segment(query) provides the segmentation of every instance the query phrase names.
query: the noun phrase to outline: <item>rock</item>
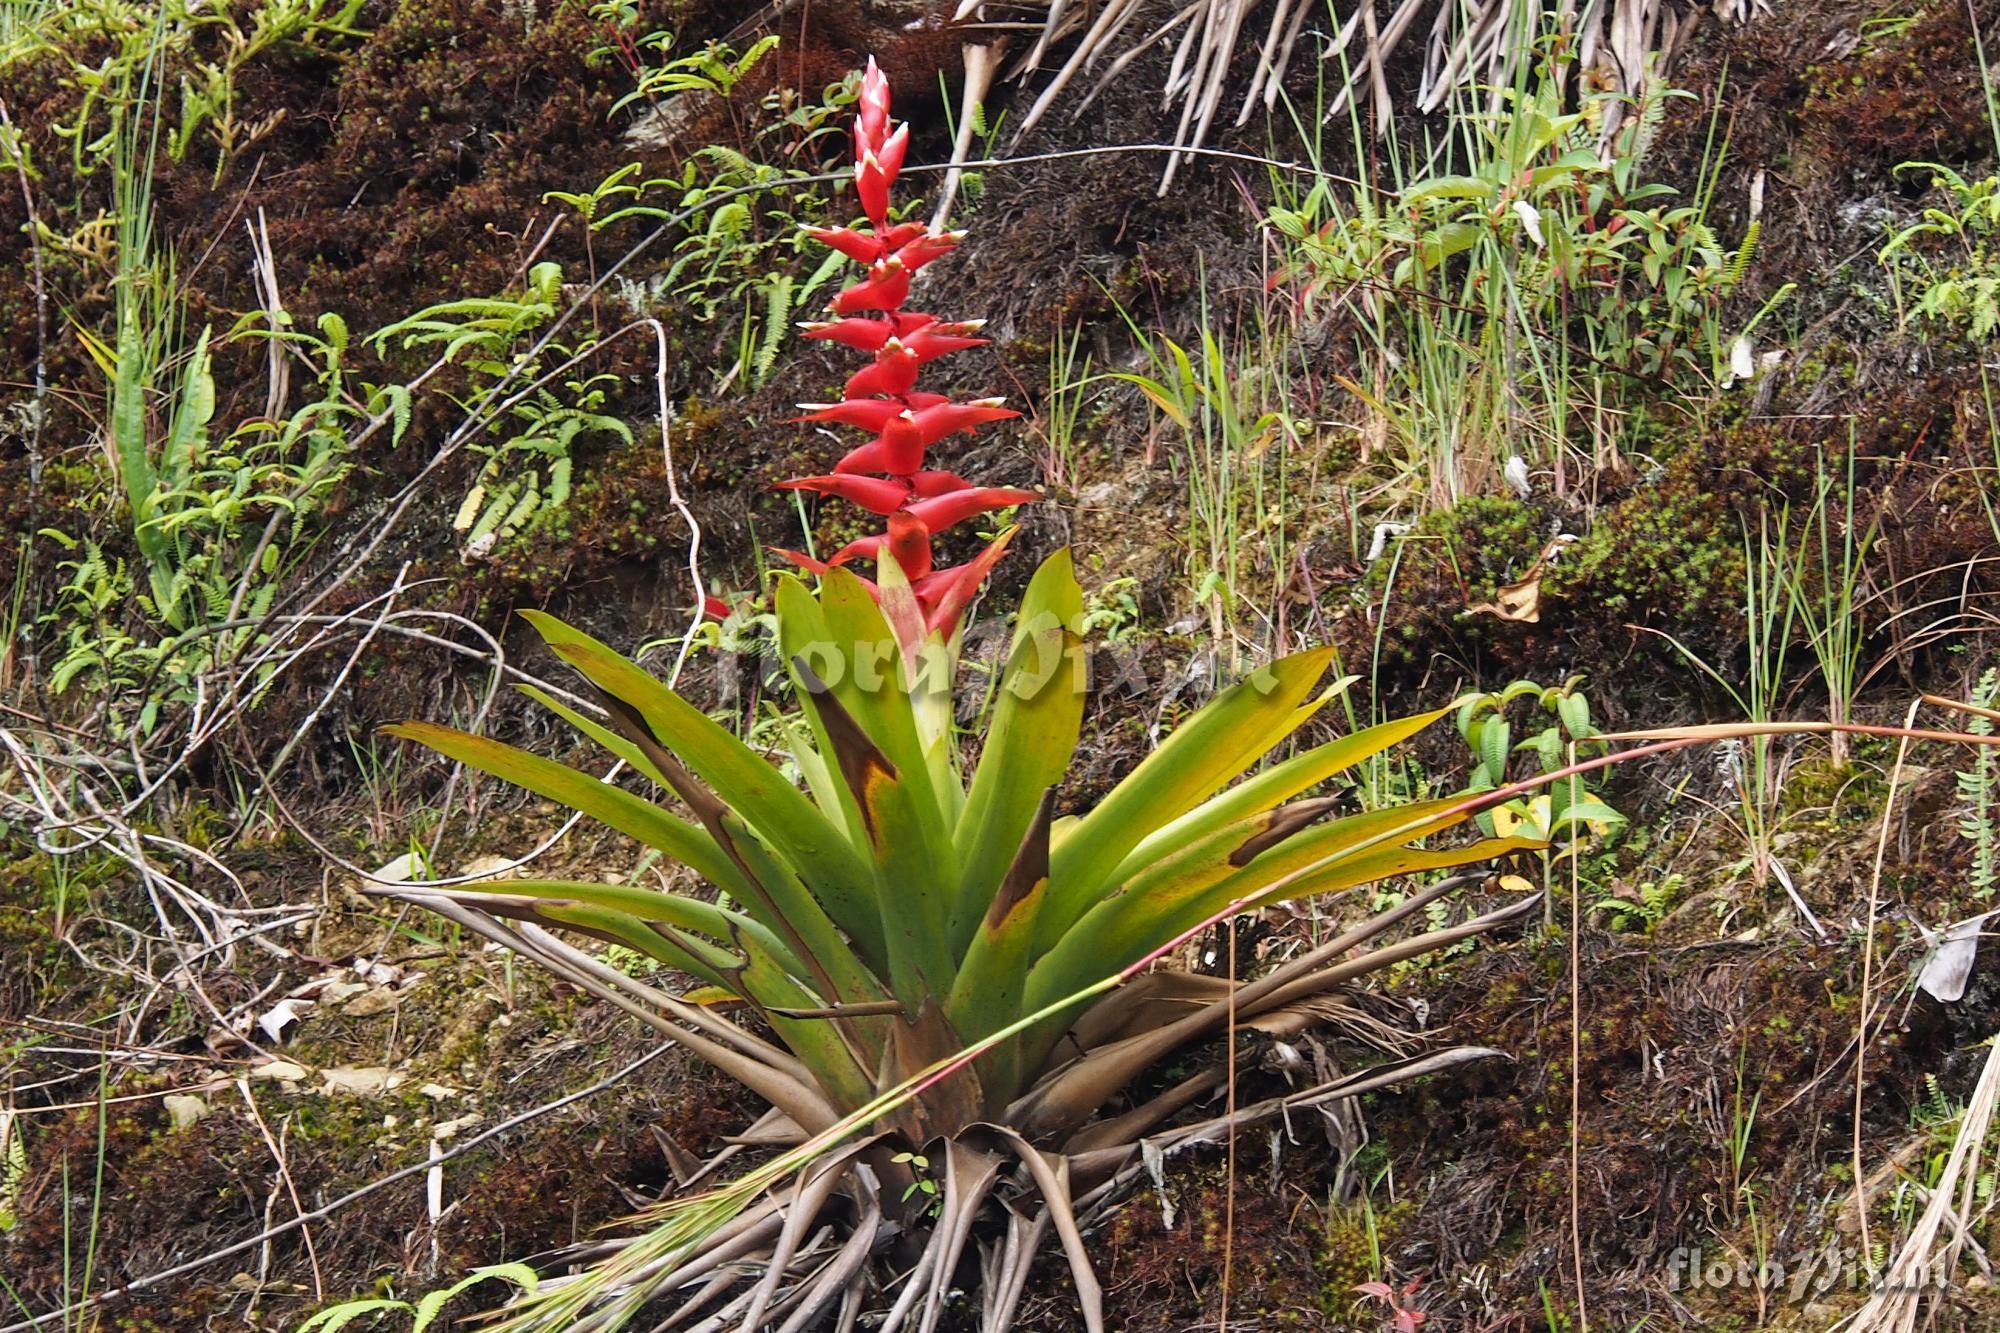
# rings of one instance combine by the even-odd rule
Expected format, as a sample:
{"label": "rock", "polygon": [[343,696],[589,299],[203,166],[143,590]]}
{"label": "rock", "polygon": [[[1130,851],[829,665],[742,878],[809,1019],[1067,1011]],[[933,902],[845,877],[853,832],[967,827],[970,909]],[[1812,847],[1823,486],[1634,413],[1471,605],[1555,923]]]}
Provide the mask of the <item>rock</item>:
{"label": "rock", "polygon": [[393,1089],[404,1081],[404,1076],[386,1068],[387,1067],[342,1067],[323,1070],[321,1076],[325,1090],[330,1093],[364,1096],[374,1096]]}
{"label": "rock", "polygon": [[481,1123],[483,1116],[477,1113],[471,1113],[433,1125],[432,1135],[435,1140],[448,1140],[463,1130]]}
{"label": "rock", "polygon": [[168,1113],[173,1131],[180,1132],[190,1127],[206,1115],[211,1109],[205,1099],[197,1095],[183,1094],[169,1094],[162,1101]]}
{"label": "rock", "polygon": [[389,987],[377,987],[367,989],[344,1005],[341,1012],[349,1017],[372,1017],[391,1011],[399,1005],[403,997],[401,993]]}
{"label": "rock", "polygon": [[470,880],[515,878],[520,872],[512,858],[489,854],[474,858],[459,869],[456,875]]}
{"label": "rock", "polygon": [[302,1082],[308,1075],[308,1069],[291,1061],[279,1060],[272,1060],[256,1066],[250,1070],[250,1077],[260,1079],[270,1079],[288,1083]]}

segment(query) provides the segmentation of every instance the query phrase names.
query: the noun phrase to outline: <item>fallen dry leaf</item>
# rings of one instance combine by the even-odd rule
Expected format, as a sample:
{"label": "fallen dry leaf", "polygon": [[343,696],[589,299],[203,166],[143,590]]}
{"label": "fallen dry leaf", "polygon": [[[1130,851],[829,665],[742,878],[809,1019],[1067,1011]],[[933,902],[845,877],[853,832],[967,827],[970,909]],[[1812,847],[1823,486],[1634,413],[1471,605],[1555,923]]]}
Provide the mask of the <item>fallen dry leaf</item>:
{"label": "fallen dry leaf", "polygon": [[1547,565],[1556,559],[1576,539],[1573,535],[1562,533],[1550,539],[1522,580],[1497,589],[1494,601],[1468,605],[1465,609],[1466,614],[1488,614],[1507,621],[1532,624],[1539,622],[1540,606],[1540,584]]}
{"label": "fallen dry leaf", "polygon": [[1495,601],[1467,606],[1466,611],[1471,614],[1489,614],[1501,619],[1522,623],[1538,623],[1540,606],[1540,578],[1538,574],[1533,578],[1497,589]]}

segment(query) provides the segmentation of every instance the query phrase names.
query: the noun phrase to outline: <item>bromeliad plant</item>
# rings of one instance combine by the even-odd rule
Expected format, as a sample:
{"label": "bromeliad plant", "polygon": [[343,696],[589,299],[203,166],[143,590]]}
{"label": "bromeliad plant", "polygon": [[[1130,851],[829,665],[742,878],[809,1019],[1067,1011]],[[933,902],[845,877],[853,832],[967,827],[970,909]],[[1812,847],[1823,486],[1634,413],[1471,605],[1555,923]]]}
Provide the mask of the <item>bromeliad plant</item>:
{"label": "bromeliad plant", "polygon": [[[1327,1023],[1407,1057],[1407,1046],[1338,996],[1355,977],[1493,929],[1534,901],[1375,947],[1374,941],[1448,894],[1457,881],[1437,883],[1249,984],[1161,968],[1110,989],[1208,921],[1369,882],[1463,866],[1537,843],[1516,837],[1424,846],[1472,814],[1453,799],[1338,816],[1339,798],[1306,794],[1441,717],[1446,710],[1383,723],[1242,776],[1299,731],[1347,682],[1321,688],[1330,652],[1305,652],[1268,664],[1194,713],[1094,808],[1062,817],[1057,794],[1081,739],[1088,666],[1080,636],[1085,604],[1066,550],[1045,561],[1024,594],[977,763],[964,768],[949,702],[959,617],[1006,536],[959,570],[931,571],[929,539],[955,515],[1017,502],[1018,492],[983,492],[922,467],[940,407],[913,392],[915,364],[971,335],[901,311],[909,269],[950,240],[885,226],[886,197],[907,131],[887,132],[887,86],[871,66],[857,132],[859,195],[874,227],[827,237],[872,265],[817,332],[876,352],[834,412],[877,433],[830,475],[795,484],[855,497],[886,515],[888,531],[819,564],[817,590],[791,573],[776,578],[777,637],[799,704],[784,729],[804,791],[700,709],[601,642],[540,612],[523,613],[596,695],[602,721],[530,687],[528,691],[672,797],[668,806],[503,743],[416,721],[389,730],[599,819],[691,869],[715,894],[525,879],[432,891],[428,901],[660,1026],[771,1104],[749,1142],[792,1146],[842,1126],[860,1131],[812,1168],[796,1190],[778,1188],[688,1246],[666,1220],[579,1274],[550,1279],[506,1328],[614,1328],[696,1283],[689,1307],[744,1329],[809,1327],[820,1312],[881,1293],[890,1306],[882,1327],[933,1326],[973,1241],[987,1252],[988,1329],[1008,1328],[1034,1254],[1051,1226],[1063,1240],[1090,1328],[1102,1322],[1079,1227],[1143,1166],[1139,1146],[1226,1082],[1220,1051],[1162,1089],[1132,1090],[1162,1058],[1242,1024],[1280,1035]],[[550,925],[617,943],[701,982],[706,995],[675,997],[605,965],[549,932]],[[1300,1095],[1327,1101],[1492,1052],[1467,1048],[1380,1065]],[[1240,1124],[1299,1103],[1280,1098],[1242,1110]],[[716,1012],[726,995],[757,1020],[746,1025]],[[823,1222],[836,1224],[845,1242],[806,1244]],[[845,566],[864,554],[876,562],[872,584]],[[938,1062],[976,1050],[945,1077]],[[893,1240],[883,1273],[869,1264]]]}

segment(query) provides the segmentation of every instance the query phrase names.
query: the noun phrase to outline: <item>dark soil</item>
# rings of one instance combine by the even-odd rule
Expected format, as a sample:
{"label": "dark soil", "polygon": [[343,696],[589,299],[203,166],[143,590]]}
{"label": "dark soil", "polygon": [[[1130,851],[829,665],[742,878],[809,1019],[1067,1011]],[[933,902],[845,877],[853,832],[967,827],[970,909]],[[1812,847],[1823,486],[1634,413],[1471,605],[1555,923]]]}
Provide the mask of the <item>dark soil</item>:
{"label": "dark soil", "polygon": [[[1748,1290],[1673,1290],[1670,1256],[1689,1247],[1798,1256],[1857,1242],[1853,1141],[1867,1170],[1927,1139],[1920,1108],[1967,1096],[2000,1013],[2000,980],[1984,955],[1964,1000],[1946,1007],[1904,984],[1923,951],[1916,929],[1966,917],[1970,848],[1946,812],[1959,754],[1920,746],[1891,816],[1873,965],[1894,991],[1852,1118],[1862,930],[1893,749],[1866,747],[1854,782],[1815,774],[1820,751],[1799,746],[1785,857],[1829,940],[1811,934],[1777,884],[1752,888],[1720,813],[1734,798],[1714,760],[1673,757],[1616,778],[1608,795],[1648,833],[1588,872],[1629,897],[1643,867],[1671,861],[1684,881],[1667,915],[1645,930],[1555,921],[1392,976],[1383,990],[1430,1036],[1498,1046],[1512,1057],[1364,1101],[1367,1147],[1345,1161],[1320,1122],[1238,1142],[1233,1177],[1213,1152],[1172,1163],[1173,1228],[1145,1192],[1091,1238],[1116,1329],[1213,1328],[1249,1328],[1387,1328],[1352,1292],[1385,1264],[1441,1330],[1573,1328],[1577,1268],[1603,1328],[1824,1328],[1856,1293],[1762,1309]],[[1739,607],[1745,518],[1810,503],[1818,459],[1855,447],[1857,518],[1882,533],[1867,569],[1866,718],[1894,724],[1919,689],[1961,697],[1989,647],[2000,574],[1991,515],[1990,350],[1900,336],[1875,259],[1885,218],[1914,218],[1932,185],[1912,159],[1990,170],[1994,148],[1964,3],[1926,0],[1888,32],[1867,5],[1792,6],[1740,30],[1707,21],[1684,52],[1654,169],[1691,189],[1716,125],[1728,136],[1714,217],[1739,235],[1761,173],[1764,239],[1741,300],[1746,315],[1789,280],[1784,367],[1707,422],[1667,421],[1638,468],[1434,512],[1393,578],[1359,558],[1370,525],[1337,441],[1291,543],[1296,568],[1259,570],[1282,593],[1257,645],[1332,641],[1390,714],[1443,704],[1468,687],[1581,674],[1601,726],[1660,726],[1732,716],[1727,696],[1663,639],[1668,632],[1733,681],[1747,658]],[[353,751],[382,720],[471,715],[488,681],[423,641],[387,636],[321,712],[345,654],[310,657],[175,784],[156,817],[164,833],[203,847],[226,840],[252,906],[318,900],[327,910],[274,957],[253,949],[206,998],[227,1011],[331,969],[379,959],[422,977],[390,1013],[316,1018],[273,1052],[313,1069],[384,1066],[405,1079],[376,1097],[256,1084],[259,1125],[235,1085],[257,1052],[225,1044],[190,992],[143,995],[49,930],[50,860],[17,838],[0,850],[0,1022],[33,1148],[0,1269],[31,1312],[77,1292],[63,1253],[95,1228],[99,1291],[235,1241],[420,1159],[432,1123],[476,1113],[464,1136],[592,1082],[651,1047],[637,1024],[421,920],[359,902],[304,840],[216,813],[311,715],[286,798],[335,853],[376,864],[403,850],[443,784],[412,756],[383,798]],[[544,193],[589,188],[627,161],[674,176],[702,144],[735,142],[775,85],[817,92],[874,51],[893,72],[923,160],[941,160],[950,140],[935,75],[954,69],[957,37],[909,6],[817,2],[784,18],[777,54],[664,148],[628,149],[610,109],[631,83],[580,4],[551,6],[529,34],[478,0],[375,0],[358,40],[257,62],[239,87],[241,120],[270,127],[223,163],[207,148],[158,170],[159,221],[200,319],[222,331],[256,308],[242,228],[260,219],[296,322],[333,310],[365,331],[444,297],[509,290],[533,260],[557,260],[573,285],[623,256],[634,278],[660,272],[675,241],[636,219],[589,238]],[[1248,318],[1272,285],[1259,225],[1271,182],[1251,167],[1199,164],[1157,198],[1158,158],[1135,152],[988,171],[967,246],[920,291],[937,311],[989,318],[996,351],[939,386],[1009,393],[1029,418],[945,449],[940,463],[992,485],[1041,483],[1050,343],[1078,332],[1099,371],[1140,365],[1120,307],[1176,336]],[[324,1221],[119,1303],[109,1328],[290,1327],[324,1302],[379,1288],[405,1294],[584,1237],[670,1186],[662,1136],[699,1155],[756,1116],[752,1098],[672,1052],[632,1079],[450,1163],[442,1217],[429,1217],[420,1174]],[[318,603],[334,614],[382,592],[405,566],[414,604],[486,625],[530,674],[557,673],[508,623],[513,609],[543,606],[623,644],[677,636],[693,601],[654,418],[651,336],[625,337],[601,354],[635,443],[584,448],[564,524],[466,561],[449,522],[480,460],[460,454],[392,527],[388,507],[459,423],[446,394],[428,398],[399,445],[370,449],[335,501],[297,586],[316,589],[375,533],[388,534],[365,568]],[[1180,575],[1186,492],[1142,398],[1120,388],[1093,407],[1088,483],[1032,509],[992,592],[1004,605],[1046,551],[1076,542],[1091,586],[1137,579],[1139,630],[1102,669],[1084,760],[1062,795],[1076,809],[1109,788],[1230,664]],[[10,399],[47,377],[39,480],[13,435],[0,452],[0,583],[41,606],[61,579],[45,527],[130,549],[96,433],[105,387],[72,329],[106,326],[105,268],[79,246],[32,245],[22,197],[0,189],[0,381]],[[755,589],[762,545],[798,543],[795,509],[769,482],[830,464],[839,446],[789,417],[839,386],[840,359],[796,345],[762,388],[716,390],[732,329],[669,319],[672,450],[712,587]],[[0,102],[33,146],[41,221],[72,229],[111,204],[105,179],[77,177],[53,127],[78,106],[51,60],[0,71]],[[475,783],[452,790],[446,861],[530,845],[558,822],[554,810]],[[1164,46],[1075,122],[1053,117],[1026,152],[1153,138]],[[154,909],[114,859],[68,858],[75,931],[99,945]],[[1544,580],[1541,619],[1522,625],[1470,610],[1527,573],[1556,528],[1580,538]],[[242,342],[218,357],[219,422],[261,412],[263,347]],[[646,0],[642,16],[691,48],[735,25],[734,7]],[[757,697],[701,658],[685,684],[701,702],[754,714]],[[559,750],[555,729],[509,696],[488,720],[493,734]],[[1030,1328],[1077,1326],[1054,1261],[1027,1306]],[[1467,756],[1447,732],[1412,751],[1437,785],[1463,777]],[[213,1072],[203,1119],[174,1129],[161,1094]],[[628,870],[636,852],[609,836],[567,854],[581,868]],[[28,1048],[104,1045],[106,1012],[130,1019],[100,1062]],[[1944,1327],[1991,1327],[2000,1307],[1976,1291]],[[822,546],[859,532],[831,505],[808,515]],[[1290,157],[1254,123],[1216,146]],[[578,322],[609,333],[626,317],[600,292]],[[1311,370],[1333,421],[1338,352]],[[1273,913],[1259,938],[1291,940],[1301,922]],[[1812,717],[1824,704],[1801,684],[1785,703]],[[393,352],[369,377],[415,371]],[[1258,1071],[1244,1099],[1283,1085]],[[1974,11],[1990,40],[2000,5]]]}

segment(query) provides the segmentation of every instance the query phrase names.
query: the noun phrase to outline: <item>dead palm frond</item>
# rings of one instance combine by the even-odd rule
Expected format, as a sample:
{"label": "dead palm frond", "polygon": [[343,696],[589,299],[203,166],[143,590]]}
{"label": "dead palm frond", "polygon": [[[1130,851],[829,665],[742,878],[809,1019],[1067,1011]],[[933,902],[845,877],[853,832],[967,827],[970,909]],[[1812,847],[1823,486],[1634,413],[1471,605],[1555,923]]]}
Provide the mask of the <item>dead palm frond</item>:
{"label": "dead palm frond", "polygon": [[[1325,12],[1320,0],[1194,0],[1167,10],[1149,0],[1104,0],[1100,6],[1064,0],[1025,5],[988,0],[961,0],[952,18],[965,32],[963,89],[954,164],[968,160],[975,114],[1001,82],[1023,83],[1053,69],[1015,131],[1016,144],[1058,107],[1078,116],[1146,52],[1167,43],[1173,50],[1159,106],[1176,124],[1160,190],[1166,193],[1191,150],[1203,148],[1218,118],[1235,105],[1234,125],[1246,125],[1259,107],[1273,111],[1311,23]],[[1332,31],[1319,34],[1319,57],[1330,66],[1328,116],[1344,115],[1353,99],[1367,98],[1377,126],[1386,133],[1396,110],[1386,71],[1391,60],[1420,44],[1425,63],[1412,110],[1426,115],[1442,109],[1459,89],[1507,87],[1542,37],[1554,37],[1577,56],[1571,68],[1595,87],[1642,96],[1706,13],[1737,24],[1769,8],[1768,0],[1458,0],[1334,0]],[[953,173],[944,185],[936,218],[948,216],[959,178]]]}
{"label": "dead palm frond", "polygon": [[[1992,1207],[1982,1203],[1982,1156],[2000,1097],[2000,1043],[1992,1043],[1971,1098],[1964,1111],[1947,1160],[1929,1194],[1927,1204],[1864,1307],[1836,1326],[1845,1333],[1916,1333],[1929,1304],[1932,1318],[1950,1290],[1951,1280],[1969,1246],[1984,1267],[1985,1258],[1969,1233]],[[1865,1192],[1860,1196],[1860,1207],[1867,1208]]]}

